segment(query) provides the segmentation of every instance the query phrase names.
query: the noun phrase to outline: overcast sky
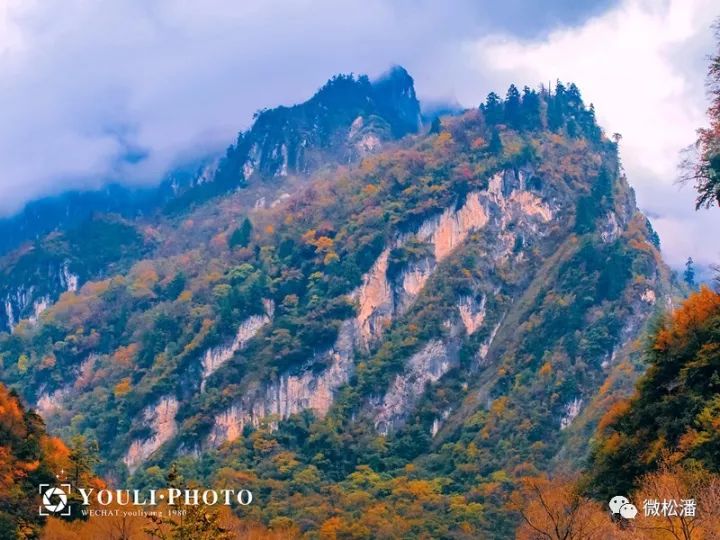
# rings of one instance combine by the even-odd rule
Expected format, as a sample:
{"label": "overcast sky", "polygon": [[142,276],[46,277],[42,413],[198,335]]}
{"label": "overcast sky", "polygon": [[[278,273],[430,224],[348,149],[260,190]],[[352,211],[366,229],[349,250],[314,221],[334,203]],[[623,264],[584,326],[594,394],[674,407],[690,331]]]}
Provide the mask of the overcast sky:
{"label": "overcast sky", "polygon": [[695,128],[703,124],[706,101],[704,78],[708,54],[714,49],[710,24],[720,11],[713,0],[496,1],[362,0],[203,0],[0,0],[0,215],[8,215],[33,198],[73,188],[97,187],[110,180],[138,184],[158,182],[174,165],[228,146],[258,108],[303,101],[334,72],[379,74],[393,64],[403,64],[415,78],[417,93],[424,100],[450,99],[468,107],[477,106],[491,89],[503,94],[509,83],[532,86],[557,79],[577,82],[586,101],[595,103],[600,123],[608,133],[622,133],[621,154],[631,184],[636,188],[639,205],[651,218],[661,237],[666,260],[677,267],[689,254],[702,263],[720,261],[720,210],[694,212],[692,189],[675,185],[680,150],[693,142]]}

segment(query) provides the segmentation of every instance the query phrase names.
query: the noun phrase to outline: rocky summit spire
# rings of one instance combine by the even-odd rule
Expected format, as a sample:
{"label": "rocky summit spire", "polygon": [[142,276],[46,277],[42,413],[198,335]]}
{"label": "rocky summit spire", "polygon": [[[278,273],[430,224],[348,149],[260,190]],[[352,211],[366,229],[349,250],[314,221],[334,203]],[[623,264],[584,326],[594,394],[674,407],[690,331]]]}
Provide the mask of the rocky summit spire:
{"label": "rocky summit spire", "polygon": [[251,128],[239,136],[237,143],[229,152],[219,171],[219,176],[226,182],[249,182],[254,176],[279,177],[294,174],[307,174],[329,163],[347,163],[381,148],[385,142],[419,131],[420,123],[420,106],[415,94],[413,80],[404,68],[397,66],[372,83],[366,75],[335,75],[309,101],[289,107],[282,106],[260,112]]}
{"label": "rocky summit spire", "polygon": [[393,133],[397,137],[401,137],[409,133],[417,132],[421,126],[420,107],[414,88],[414,81],[405,68],[396,65],[378,79],[373,82],[374,98],[385,117],[389,120]]}

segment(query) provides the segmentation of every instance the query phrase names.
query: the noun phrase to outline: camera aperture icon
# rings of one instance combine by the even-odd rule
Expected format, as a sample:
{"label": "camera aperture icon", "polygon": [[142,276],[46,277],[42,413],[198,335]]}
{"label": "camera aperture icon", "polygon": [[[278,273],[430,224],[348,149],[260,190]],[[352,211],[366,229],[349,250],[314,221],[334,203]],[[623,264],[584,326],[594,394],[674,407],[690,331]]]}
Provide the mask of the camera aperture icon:
{"label": "camera aperture icon", "polygon": [[39,515],[44,516],[56,515],[57,516],[69,516],[71,512],[71,508],[68,504],[68,495],[71,491],[71,484],[62,484],[55,486],[48,484],[39,484],[39,490],[42,500],[39,509]]}

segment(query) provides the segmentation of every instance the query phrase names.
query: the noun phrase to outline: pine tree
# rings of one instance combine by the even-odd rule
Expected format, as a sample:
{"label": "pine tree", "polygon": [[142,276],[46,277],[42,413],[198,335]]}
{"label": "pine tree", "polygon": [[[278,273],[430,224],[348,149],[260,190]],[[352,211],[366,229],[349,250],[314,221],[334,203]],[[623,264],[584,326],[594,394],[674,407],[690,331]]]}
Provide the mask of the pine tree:
{"label": "pine tree", "polygon": [[695,287],[696,283],[695,282],[695,274],[694,263],[693,258],[689,256],[685,264],[685,270],[683,276],[684,281],[691,287]]}
{"label": "pine tree", "polygon": [[565,97],[566,91],[564,86],[559,80],[557,82],[554,94],[548,97],[548,127],[550,130],[557,131],[563,127],[564,123]]}
{"label": "pine tree", "polygon": [[[189,504],[183,506],[184,513],[180,513],[177,520],[170,515],[148,516],[150,524],[143,531],[152,538],[157,538],[161,540],[224,540],[229,540],[234,537],[228,530],[221,525],[219,512],[213,508],[200,504]],[[168,487],[181,490],[188,489],[198,489],[197,486],[187,484],[178,469],[176,464],[172,463],[167,475],[167,483]]]}
{"label": "pine tree", "polygon": [[432,121],[429,132],[429,134],[439,134],[441,131],[442,127],[440,119],[437,115]]}
{"label": "pine tree", "polygon": [[499,132],[496,128],[495,130],[493,130],[490,142],[488,149],[492,154],[501,154],[503,150],[503,144]]}
{"label": "pine tree", "polygon": [[165,292],[168,298],[173,300],[177,298],[180,294],[184,290],[186,282],[186,278],[185,273],[181,271],[176,273],[174,277],[168,285],[165,290]]}
{"label": "pine tree", "polygon": [[245,218],[242,223],[232,234],[229,241],[230,248],[239,247],[246,247],[249,243],[253,229],[252,224],[248,218]]}
{"label": "pine tree", "polygon": [[541,101],[538,93],[527,86],[524,86],[521,104],[521,115],[523,127],[533,130],[542,128],[541,111]]}
{"label": "pine tree", "polygon": [[490,125],[494,125],[502,122],[503,116],[503,103],[499,96],[495,92],[490,92],[487,97],[486,102],[480,107],[485,116],[486,122]]}
{"label": "pine tree", "polygon": [[99,449],[97,441],[93,440],[89,440],[84,436],[80,435],[72,436],[69,457],[72,464],[71,479],[74,485],[78,485],[82,477],[92,474],[94,468],[99,462]]}
{"label": "pine tree", "polygon": [[520,94],[517,88],[514,84],[511,84],[506,95],[504,115],[505,119],[505,123],[513,127],[520,127],[521,123],[521,105]]}

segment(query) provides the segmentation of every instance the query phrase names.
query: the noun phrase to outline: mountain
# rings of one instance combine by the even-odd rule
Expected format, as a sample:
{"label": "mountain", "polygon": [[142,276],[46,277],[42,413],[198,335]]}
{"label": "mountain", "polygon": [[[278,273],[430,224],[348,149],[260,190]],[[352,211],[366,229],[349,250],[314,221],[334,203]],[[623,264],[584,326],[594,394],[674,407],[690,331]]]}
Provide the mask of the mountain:
{"label": "mountain", "polygon": [[290,107],[281,107],[257,112],[253,126],[247,131],[240,133],[236,144],[230,147],[211,181],[202,183],[189,190],[168,205],[168,210],[177,211],[248,183],[257,178],[280,178],[300,174],[309,174],[323,167],[335,164],[349,163],[379,150],[384,143],[418,131],[421,126],[420,105],[416,97],[413,80],[404,68],[397,66],[372,83],[367,76],[339,75],[332,78],[309,101]]}
{"label": "mountain", "polygon": [[[170,462],[187,478],[212,486],[239,479],[251,485],[259,503],[242,515],[293,537],[318,535],[352,537],[508,538],[517,523],[504,502],[524,475],[578,469],[590,451],[589,441],[600,418],[615,401],[629,394],[643,368],[636,342],[655,315],[669,305],[674,288],[649,222],[638,209],[618,159],[617,145],[606,138],[574,84],[538,91],[510,87],[505,100],[492,93],[479,108],[440,118],[427,133],[419,133],[419,108],[409,75],[397,68],[378,81],[339,75],[303,105],[262,112],[208,178],[183,191],[161,213],[132,220],[102,215],[55,251],[91,268],[71,291],[50,297],[47,309],[0,337],[1,378],[42,414],[51,431],[67,439],[78,433],[100,444],[100,472],[112,483],[143,487],[161,485]],[[111,242],[91,243],[95,227],[126,230]],[[39,281],[25,270],[26,286]]]}
{"label": "mountain", "polygon": [[[590,456],[580,473],[547,474],[557,471],[546,471],[524,478],[510,498],[509,508],[521,518],[515,538],[583,538],[588,540],[678,538],[720,538],[720,509],[717,504],[720,485],[720,294],[716,275],[713,290],[705,285],[691,292],[682,302],[659,314],[635,346],[641,353],[644,370],[631,393],[617,389],[623,373],[619,372],[614,385],[603,385],[594,398],[606,411],[592,434]],[[720,199],[720,48],[710,58],[707,79],[710,102],[707,112],[709,126],[697,130],[696,153],[683,163],[683,181],[692,183],[697,192],[696,209],[713,208]],[[695,288],[692,259],[689,259],[683,280],[691,290]]]}
{"label": "mountain", "polygon": [[[330,80],[307,102],[290,107],[280,107],[259,112],[252,127],[239,135],[237,143],[229,148],[225,158],[206,161],[175,170],[155,188],[132,189],[116,185],[92,192],[74,192],[32,202],[18,215],[0,221],[0,257],[0,299],[4,309],[0,310],[0,329],[11,331],[21,319],[36,320],[39,314],[65,291],[74,291],[79,284],[113,274],[116,264],[123,268],[145,255],[152,238],[143,237],[142,227],[155,225],[166,216],[177,216],[210,199],[238,189],[247,195],[258,189],[268,198],[285,185],[288,176],[307,176],[320,168],[340,163],[348,164],[380,150],[385,143],[419,131],[420,111],[411,76],[402,68],[397,66],[372,83],[366,76],[339,75]],[[95,261],[82,261],[89,255]]]}
{"label": "mountain", "polygon": [[82,225],[63,232],[54,232],[5,256],[0,259],[0,296],[3,300],[4,311],[0,313],[1,327],[12,332],[21,319],[27,319],[32,325],[46,308],[57,300],[63,291],[74,292],[80,285],[95,277],[129,267],[121,261],[134,259],[148,252],[148,241],[134,225],[118,217],[97,215]]}
{"label": "mountain", "polygon": [[25,243],[37,240],[52,232],[61,232],[81,226],[97,214],[113,214],[130,219],[153,213],[173,198],[179,189],[190,185],[197,180],[200,171],[211,163],[210,159],[207,163],[201,161],[175,170],[157,187],[132,188],[117,184],[111,184],[99,190],[73,191],[29,202],[21,211],[14,215],[0,219],[0,256],[5,255]]}
{"label": "mountain", "polygon": [[720,404],[720,354],[717,347],[720,342],[720,294],[705,287],[693,294],[676,310],[660,322],[651,336],[646,351],[647,371],[639,381],[636,392],[632,397],[618,402],[603,418],[597,446],[592,456],[591,469],[593,489],[602,497],[617,489],[628,493],[637,486],[643,476],[662,467],[664,462],[681,463],[714,473],[720,472],[720,433],[718,429],[718,415]]}

